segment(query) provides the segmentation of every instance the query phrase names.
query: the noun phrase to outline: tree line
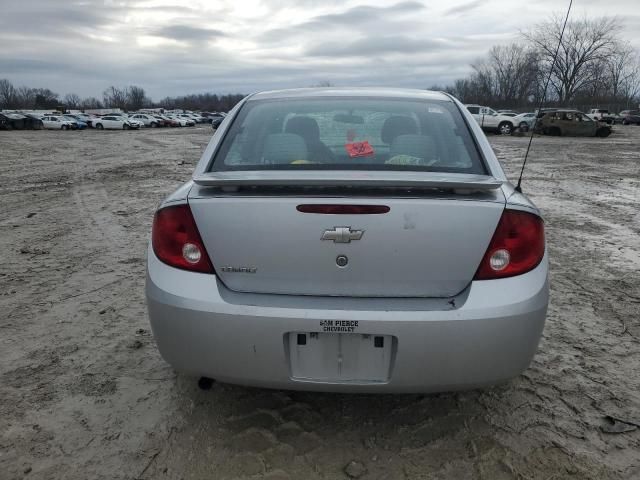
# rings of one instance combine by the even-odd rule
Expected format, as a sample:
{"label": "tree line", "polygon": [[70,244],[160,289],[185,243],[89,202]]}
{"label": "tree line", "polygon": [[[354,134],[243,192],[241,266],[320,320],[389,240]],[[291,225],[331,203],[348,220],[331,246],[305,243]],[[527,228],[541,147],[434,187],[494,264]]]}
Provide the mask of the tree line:
{"label": "tree line", "polygon": [[[457,80],[451,85],[439,89],[449,92],[465,103],[475,103],[502,108],[520,108],[536,106],[539,102],[548,79],[547,103],[554,106],[601,107],[617,110],[637,108],[640,101],[640,58],[637,51],[622,38],[622,25],[617,18],[601,17],[592,19],[585,17],[568,23],[561,41],[561,35],[564,18],[555,15],[550,20],[538,24],[527,31],[521,32],[519,41],[506,45],[494,46],[487,55],[472,64],[472,72],[468,77]],[[559,43],[558,56],[553,62]]]}
{"label": "tree line", "polygon": [[94,97],[82,98],[73,92],[62,97],[49,89],[24,87],[15,87],[8,79],[0,79],[0,109],[16,109],[20,110],[43,109],[52,109],[87,110],[107,108],[119,108],[125,111],[135,111],[145,108],[155,108],[178,109],[205,111],[228,111],[246,95],[240,94],[231,94],[219,95],[211,93],[198,94],[175,97],[167,97],[159,102],[152,101],[146,94],[144,88],[137,86],[120,87],[110,86],[103,92],[102,99]]}

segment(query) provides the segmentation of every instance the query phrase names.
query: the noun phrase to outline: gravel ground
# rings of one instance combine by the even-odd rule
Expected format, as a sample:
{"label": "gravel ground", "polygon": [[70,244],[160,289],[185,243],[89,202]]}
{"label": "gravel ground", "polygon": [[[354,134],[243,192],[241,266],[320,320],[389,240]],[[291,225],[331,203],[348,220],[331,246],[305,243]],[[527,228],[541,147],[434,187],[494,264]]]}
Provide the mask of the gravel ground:
{"label": "gravel ground", "polygon": [[[206,128],[123,132],[0,132],[0,479],[220,479],[233,478],[308,479],[607,479],[640,478],[640,432],[629,423],[640,424],[640,127],[619,127],[609,139],[536,138],[523,188],[545,213],[552,268],[552,301],[541,347],[530,368],[512,382],[484,390],[434,395],[365,396],[272,391],[217,384],[209,391],[200,390],[195,379],[175,374],[160,358],[149,330],[143,294],[145,252],[153,212],[160,199],[186,180],[212,133]],[[528,138],[491,136],[491,143],[513,179],[516,175]],[[607,415],[630,422],[611,424]]]}

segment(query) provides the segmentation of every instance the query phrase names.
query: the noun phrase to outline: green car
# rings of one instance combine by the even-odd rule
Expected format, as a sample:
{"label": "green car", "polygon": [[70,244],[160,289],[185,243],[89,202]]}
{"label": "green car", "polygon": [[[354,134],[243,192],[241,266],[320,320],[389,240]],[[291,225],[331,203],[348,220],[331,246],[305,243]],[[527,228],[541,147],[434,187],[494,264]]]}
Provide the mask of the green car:
{"label": "green car", "polygon": [[540,113],[536,126],[535,132],[547,135],[558,136],[579,136],[592,137],[596,136],[604,138],[609,136],[612,130],[610,126],[605,123],[594,120],[582,112],[575,110],[548,110]]}

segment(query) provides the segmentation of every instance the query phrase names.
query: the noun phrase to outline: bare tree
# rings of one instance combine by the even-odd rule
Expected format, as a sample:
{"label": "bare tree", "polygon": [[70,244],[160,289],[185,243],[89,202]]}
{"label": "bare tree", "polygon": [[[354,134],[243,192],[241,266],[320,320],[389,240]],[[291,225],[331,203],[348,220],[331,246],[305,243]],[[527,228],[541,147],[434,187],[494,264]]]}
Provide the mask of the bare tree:
{"label": "bare tree", "polygon": [[536,53],[522,44],[513,43],[505,46],[494,46],[489,53],[489,65],[492,70],[495,84],[494,89],[494,94],[503,104],[515,105],[526,101],[534,92],[534,86],[537,80],[538,60]]}
{"label": "bare tree", "polygon": [[79,105],[81,109],[85,110],[86,109],[97,109],[102,108],[102,104],[97,98],[93,97],[89,97],[81,100]]}
{"label": "bare tree", "polygon": [[17,100],[17,93],[15,88],[9,80],[5,79],[0,79],[0,108],[15,108]]}
{"label": "bare tree", "polygon": [[624,102],[626,108],[637,108],[640,104],[640,58],[636,55],[627,66],[627,73],[623,76],[623,80],[620,85],[619,90],[620,95]]}
{"label": "bare tree", "polygon": [[22,86],[17,89],[17,108],[31,109],[35,107],[36,103],[36,92],[34,89],[24,86]]}
{"label": "bare tree", "polygon": [[637,93],[632,86],[635,83],[633,79],[638,77],[639,63],[637,53],[627,42],[618,46],[606,62],[607,75],[610,87],[610,93],[613,98],[627,100],[629,95],[633,96]]}
{"label": "bare tree", "polygon": [[65,96],[63,100],[64,105],[69,109],[75,109],[79,108],[81,100],[79,96],[74,93],[70,93],[66,95]]}
{"label": "bare tree", "polygon": [[587,88],[598,79],[598,69],[616,49],[618,44],[616,36],[620,26],[618,20],[614,18],[602,17],[594,19],[585,18],[568,23],[564,36],[561,43],[557,60],[554,65],[554,59],[556,47],[560,41],[564,19],[556,14],[551,20],[537,25],[527,32],[523,33],[524,38],[530,42],[540,56],[541,68],[547,72],[551,70],[551,84],[560,103],[570,102],[578,92]]}
{"label": "bare tree", "polygon": [[134,86],[130,86],[127,90],[127,110],[138,110],[144,106],[147,101],[145,91],[142,87]]}
{"label": "bare tree", "polygon": [[127,91],[124,89],[120,89],[114,86],[111,86],[103,92],[103,96],[104,106],[107,108],[117,108],[126,109],[127,105]]}
{"label": "bare tree", "polygon": [[49,89],[45,88],[38,88],[32,89],[35,96],[35,108],[51,109],[59,107],[60,102],[57,93],[53,92]]}

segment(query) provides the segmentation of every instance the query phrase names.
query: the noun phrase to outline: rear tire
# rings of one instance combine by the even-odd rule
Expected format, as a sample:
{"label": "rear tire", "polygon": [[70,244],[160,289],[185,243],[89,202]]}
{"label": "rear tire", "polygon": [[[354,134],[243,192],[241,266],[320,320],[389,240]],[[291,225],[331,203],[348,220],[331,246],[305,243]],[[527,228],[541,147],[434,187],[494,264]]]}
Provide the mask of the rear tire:
{"label": "rear tire", "polygon": [[498,129],[500,134],[503,135],[508,135],[512,134],[513,130],[513,125],[509,122],[503,122],[499,124]]}
{"label": "rear tire", "polygon": [[103,130],[104,128],[102,124],[100,123],[99,123],[95,125],[95,128],[99,130]]}
{"label": "rear tire", "polygon": [[159,125],[155,122],[152,122],[151,124],[151,128],[157,128],[158,126]]}
{"label": "rear tire", "polygon": [[529,126],[527,122],[521,122],[519,125],[519,127],[520,131],[524,132],[528,132],[529,128]]}
{"label": "rear tire", "polygon": [[127,124],[124,124],[123,127],[124,130],[129,130],[130,128],[131,127]]}
{"label": "rear tire", "polygon": [[61,128],[61,130],[66,130],[64,131],[68,130],[68,126],[66,125],[62,125]]}
{"label": "rear tire", "polygon": [[607,128],[600,128],[596,133],[597,136],[601,138],[606,138],[611,134],[611,130]]}

